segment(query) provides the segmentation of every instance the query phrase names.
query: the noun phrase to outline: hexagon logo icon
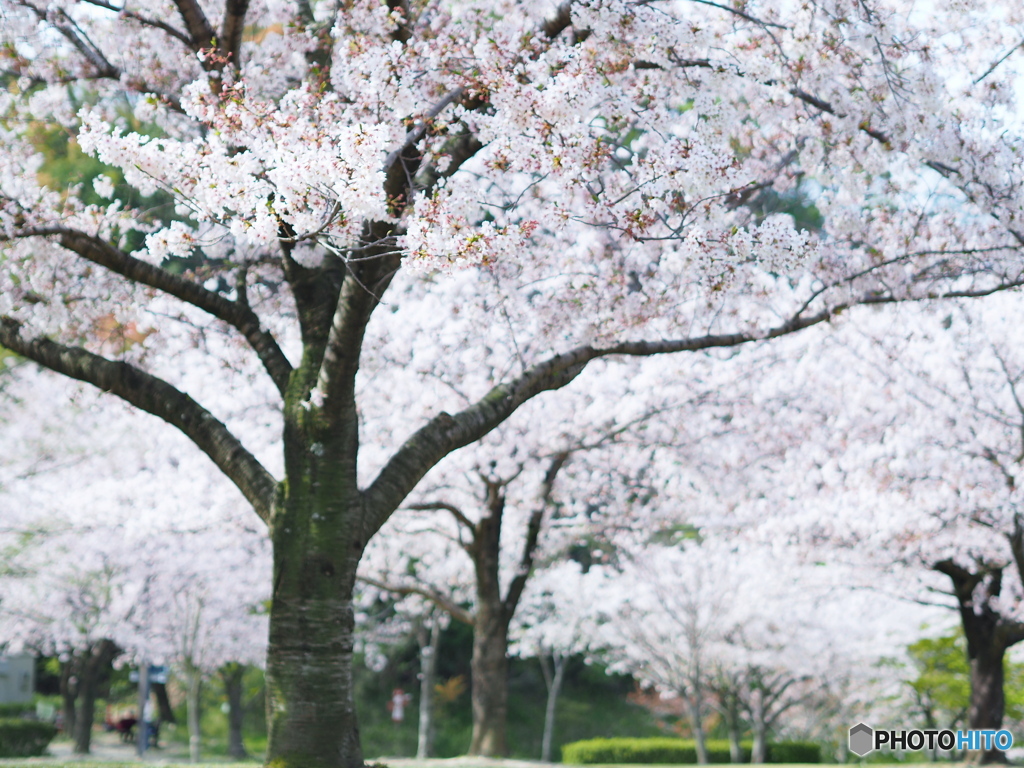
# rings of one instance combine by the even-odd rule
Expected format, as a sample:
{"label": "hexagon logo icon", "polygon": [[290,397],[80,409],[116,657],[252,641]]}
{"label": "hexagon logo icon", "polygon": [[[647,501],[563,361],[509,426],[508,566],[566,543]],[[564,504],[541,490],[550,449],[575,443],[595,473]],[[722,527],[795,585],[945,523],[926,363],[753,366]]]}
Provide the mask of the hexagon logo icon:
{"label": "hexagon logo icon", "polygon": [[869,726],[863,723],[859,723],[849,729],[849,747],[850,751],[859,756],[864,757],[873,750],[873,729]]}

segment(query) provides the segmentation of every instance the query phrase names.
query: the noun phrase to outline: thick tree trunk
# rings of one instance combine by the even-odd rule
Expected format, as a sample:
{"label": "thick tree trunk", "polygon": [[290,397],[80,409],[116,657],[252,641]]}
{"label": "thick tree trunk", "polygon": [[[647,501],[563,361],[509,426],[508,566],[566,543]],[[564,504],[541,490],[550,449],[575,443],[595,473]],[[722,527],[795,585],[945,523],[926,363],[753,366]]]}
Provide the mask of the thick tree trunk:
{"label": "thick tree trunk", "polygon": [[471,662],[473,727],[471,744],[468,754],[492,757],[498,757],[507,755],[506,723],[507,719],[507,680],[508,676],[507,637],[508,624],[502,615],[494,616],[490,609],[480,605],[477,613]]}
{"label": "thick tree trunk", "polygon": [[417,749],[416,758],[421,759],[432,757],[435,732],[435,725],[433,715],[433,696],[436,680],[437,660],[441,636],[441,628],[439,619],[436,613],[432,617],[428,641],[426,637],[421,637],[421,671]]}
{"label": "thick tree trunk", "polygon": [[244,746],[242,733],[243,723],[243,679],[245,671],[245,666],[238,663],[230,663],[221,668],[220,673],[223,682],[228,705],[228,754],[237,761],[249,757]]}
{"label": "thick tree trunk", "polygon": [[[1000,596],[1003,571],[999,569],[972,572],[950,561],[936,563],[935,569],[949,576],[952,580],[966,639],[970,672],[971,694],[968,712],[968,729],[1001,730],[1005,710],[1004,681],[1004,659],[1007,648],[1024,638],[1021,625],[1006,619],[993,608],[993,602]],[[970,762],[991,763],[1006,763],[1006,753],[996,749],[981,749],[968,752],[967,757]]]}
{"label": "thick tree trunk", "polygon": [[[362,768],[363,762],[353,692],[352,664],[354,621],[352,595],[357,565],[365,544],[360,535],[364,516],[363,503],[355,486],[354,449],[344,461],[336,441],[345,437],[344,429],[336,428],[318,440],[297,435],[298,428],[314,430],[307,416],[291,414],[286,422],[285,451],[287,481],[280,485],[271,531],[274,554],[274,570],[266,676],[267,685],[268,765],[274,768]],[[353,410],[351,424],[357,424]]]}
{"label": "thick tree trunk", "polygon": [[99,641],[78,656],[75,666],[78,678],[77,693],[78,704],[74,723],[74,753],[79,754],[88,754],[90,750],[92,732],[95,716],[95,704],[99,687],[109,672],[111,663],[121,651],[111,640],[104,639]]}
{"label": "thick tree trunk", "polygon": [[[1004,660],[1005,650],[995,637],[992,641],[987,647],[976,648],[970,660],[971,697],[968,714],[969,728],[973,730],[1001,730],[1005,708],[1004,685]],[[971,756],[974,760],[984,763],[1006,762],[1005,753],[997,749],[981,750],[976,754]]]}
{"label": "thick tree trunk", "polygon": [[541,756],[542,762],[551,762],[553,738],[557,700],[563,683],[567,660],[565,656],[559,653],[551,653],[551,670],[547,666],[542,656],[541,663],[547,685],[548,692],[546,704]]}

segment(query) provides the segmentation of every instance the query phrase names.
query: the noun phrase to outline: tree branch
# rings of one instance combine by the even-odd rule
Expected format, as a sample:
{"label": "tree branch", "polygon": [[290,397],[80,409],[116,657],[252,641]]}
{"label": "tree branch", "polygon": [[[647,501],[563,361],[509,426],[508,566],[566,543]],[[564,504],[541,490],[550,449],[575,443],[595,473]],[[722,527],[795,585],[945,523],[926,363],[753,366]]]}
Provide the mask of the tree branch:
{"label": "tree branch", "polygon": [[463,526],[471,531],[475,530],[475,526],[469,519],[458,507],[445,502],[432,502],[430,503],[425,503],[408,505],[407,508],[414,511],[447,511]]}
{"label": "tree branch", "polygon": [[136,258],[112,246],[100,238],[75,230],[59,227],[25,230],[18,237],[43,236],[57,236],[58,244],[83,258],[124,277],[130,281],[154,288],[192,305],[229,324],[242,334],[256,353],[281,394],[286,390],[292,367],[270,332],[262,329],[258,315],[243,301],[232,301],[193,282]]}
{"label": "tree branch", "polygon": [[475,617],[470,613],[456,604],[451,600],[436,592],[427,588],[412,585],[404,586],[389,584],[367,576],[357,575],[357,580],[388,592],[402,596],[417,595],[432,602],[446,612],[454,619],[471,626],[475,625]]}
{"label": "tree branch", "polygon": [[196,50],[208,47],[213,47],[216,36],[216,32],[204,13],[197,0],[173,0],[189,32],[192,47]]}
{"label": "tree branch", "polygon": [[247,451],[222,422],[191,398],[168,383],[128,363],[112,361],[80,348],[70,347],[43,338],[27,339],[22,336],[20,323],[8,317],[0,317],[0,345],[49,369],[74,379],[92,384],[161,419],[180,430],[200,448],[239,489],[264,521],[269,523],[277,484],[272,475]]}
{"label": "tree branch", "polygon": [[[858,299],[826,308],[814,314],[797,313],[785,322],[765,332],[740,332],[728,334],[714,334],[678,340],[641,341],[625,342],[601,348],[585,345],[555,356],[524,371],[519,377],[495,387],[477,402],[454,415],[441,412],[413,434],[391,458],[365,492],[369,513],[364,534],[366,539],[374,534],[428,471],[448,454],[483,437],[504,421],[524,403],[543,392],[557,390],[573,381],[593,359],[618,355],[640,357],[738,346],[755,341],[763,341],[785,336],[830,320],[833,316],[854,306],[875,305],[922,300],[910,298],[903,299],[871,292]],[[947,292],[928,299],[978,297],[1021,285],[1023,278],[990,288]]]}
{"label": "tree branch", "polygon": [[222,53],[229,58],[230,65],[236,68],[240,66],[239,53],[243,35],[245,18],[250,0],[226,0],[221,32],[219,43]]}
{"label": "tree branch", "polygon": [[524,546],[517,571],[510,583],[502,607],[508,620],[511,620],[533,568],[534,557],[545,513],[550,504],[555,480],[558,473],[570,457],[568,450],[555,455],[551,460],[541,485],[540,502],[529,518]]}
{"label": "tree branch", "polygon": [[138,22],[143,25],[159,29],[192,48],[192,42],[188,35],[169,24],[158,19],[150,18],[129,10],[124,7],[119,7],[103,0],[82,0],[86,3],[115,12],[124,17]]}

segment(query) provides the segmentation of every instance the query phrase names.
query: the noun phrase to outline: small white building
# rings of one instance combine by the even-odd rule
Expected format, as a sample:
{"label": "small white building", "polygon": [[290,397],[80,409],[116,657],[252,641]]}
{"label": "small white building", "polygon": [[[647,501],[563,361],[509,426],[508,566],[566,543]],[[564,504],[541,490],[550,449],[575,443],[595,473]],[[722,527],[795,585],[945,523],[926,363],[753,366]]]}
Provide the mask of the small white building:
{"label": "small white building", "polygon": [[27,703],[32,701],[35,684],[35,661],[33,656],[23,655],[0,656],[0,704],[13,703]]}

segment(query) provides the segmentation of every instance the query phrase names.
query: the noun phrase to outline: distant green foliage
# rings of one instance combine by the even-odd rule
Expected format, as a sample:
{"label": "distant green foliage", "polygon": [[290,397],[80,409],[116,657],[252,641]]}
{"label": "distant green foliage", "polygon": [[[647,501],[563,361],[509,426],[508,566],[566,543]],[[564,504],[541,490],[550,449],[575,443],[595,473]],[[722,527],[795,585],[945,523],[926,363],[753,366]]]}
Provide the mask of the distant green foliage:
{"label": "distant green foliage", "polygon": [[[935,638],[923,638],[908,646],[907,650],[916,676],[906,680],[914,698],[915,708],[925,728],[956,728],[965,724],[970,698],[970,672],[965,638],[961,627],[948,634]],[[1024,718],[1024,664],[1010,662],[1007,658],[1004,662],[1004,691],[1006,702],[1006,718],[1016,721]]]}
{"label": "distant green foliage", "polygon": [[966,714],[970,696],[969,667],[966,651],[966,645],[962,630],[958,630],[952,634],[937,638],[924,638],[908,646],[907,651],[918,676],[906,681],[911,690],[924,725],[929,728],[944,727],[954,728],[962,723]]}
{"label": "distant green foliage", "polygon": [[[112,202],[101,197],[92,186],[98,176],[107,176],[115,188],[114,197],[126,206],[158,214],[167,219],[174,210],[174,199],[168,191],[161,190],[150,196],[144,196],[125,182],[123,172],[83,152],[72,134],[63,127],[39,124],[30,131],[31,142],[44,159],[38,175],[41,183],[57,192],[66,192],[72,188],[80,188],[79,199],[87,204],[105,206]],[[131,230],[123,233],[114,232],[114,241],[123,236],[122,248],[131,251],[143,247],[144,234]],[[156,126],[140,123],[127,109],[122,116],[129,129],[151,136],[161,134]]]}
{"label": "distant green foliage", "polygon": [[[415,754],[418,722],[419,673],[418,647],[411,640],[407,645],[393,647],[386,667],[379,672],[371,671],[357,658],[355,699],[364,754],[369,761],[387,756],[411,756]],[[626,701],[635,684],[631,678],[606,674],[603,667],[585,664],[581,658],[571,659],[557,708],[554,747],[556,751],[561,744],[595,736],[656,736],[664,733],[655,717],[642,707]],[[439,695],[435,700],[436,739],[434,756],[444,758],[465,755],[470,743],[472,720],[469,690],[472,628],[454,621],[442,635],[437,682],[454,693],[449,700]],[[510,659],[509,687],[508,738],[510,757],[536,760],[540,758],[546,691],[540,666],[536,659]],[[400,726],[392,723],[386,705],[393,689],[399,687],[414,697]],[[455,695],[457,678],[462,679],[463,691]]]}
{"label": "distant green foliage", "polygon": [[[688,739],[662,738],[599,738],[566,744],[562,748],[563,763],[579,765],[595,764],[695,764],[697,760],[695,741]],[[818,744],[807,742],[782,742],[768,745],[768,763],[818,763],[821,759],[821,750]],[[706,745],[710,763],[729,763],[731,759],[729,743],[723,740],[707,740]],[[741,746],[744,762],[748,762],[751,754],[751,744],[745,741]]]}
{"label": "distant green foliage", "polygon": [[36,721],[20,719],[0,719],[0,757],[31,757],[43,755],[51,740],[55,737],[57,730],[52,724]]}

